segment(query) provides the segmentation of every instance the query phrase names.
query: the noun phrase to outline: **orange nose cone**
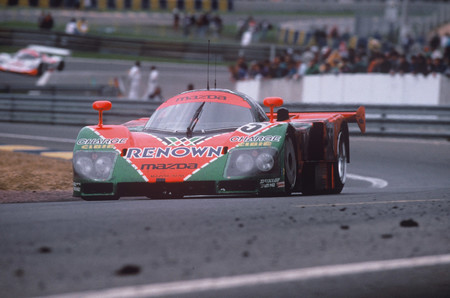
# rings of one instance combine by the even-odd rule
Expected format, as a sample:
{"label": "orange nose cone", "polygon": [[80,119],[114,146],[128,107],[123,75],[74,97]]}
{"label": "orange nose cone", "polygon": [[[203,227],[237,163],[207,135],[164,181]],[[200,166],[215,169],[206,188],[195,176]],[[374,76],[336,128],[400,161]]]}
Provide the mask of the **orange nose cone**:
{"label": "orange nose cone", "polygon": [[112,105],[110,101],[95,101],[93,104],[93,108],[98,111],[102,111],[109,110],[111,109]]}

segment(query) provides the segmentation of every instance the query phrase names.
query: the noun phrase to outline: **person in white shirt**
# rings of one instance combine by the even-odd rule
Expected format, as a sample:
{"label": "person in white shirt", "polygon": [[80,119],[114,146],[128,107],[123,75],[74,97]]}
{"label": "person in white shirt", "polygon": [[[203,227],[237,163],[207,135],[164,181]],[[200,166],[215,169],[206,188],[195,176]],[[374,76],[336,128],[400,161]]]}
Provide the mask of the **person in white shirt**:
{"label": "person in white shirt", "polygon": [[145,94],[144,99],[147,100],[147,99],[154,100],[160,100],[161,94],[161,89],[160,89],[158,81],[159,77],[159,72],[156,67],[157,66],[151,66],[149,75],[147,92]]}
{"label": "person in white shirt", "polygon": [[77,27],[77,23],[75,18],[72,18],[66,25],[65,29],[65,33],[68,34],[77,34],[78,32]]}
{"label": "person in white shirt", "polygon": [[139,93],[141,77],[141,69],[140,71],[141,66],[140,61],[136,61],[134,66],[130,69],[128,73],[128,77],[130,80],[130,88],[128,96],[129,99],[139,99]]}

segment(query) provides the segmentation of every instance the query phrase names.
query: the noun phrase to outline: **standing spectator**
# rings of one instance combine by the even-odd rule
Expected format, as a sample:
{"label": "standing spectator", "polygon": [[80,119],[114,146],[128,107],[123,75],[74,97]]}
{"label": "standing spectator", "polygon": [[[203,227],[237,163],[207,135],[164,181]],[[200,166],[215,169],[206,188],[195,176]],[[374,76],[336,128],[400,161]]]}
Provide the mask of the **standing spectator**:
{"label": "standing spectator", "polygon": [[212,19],[210,24],[211,30],[213,34],[213,38],[219,38],[221,34],[223,28],[223,24],[222,20],[218,14],[216,13]]}
{"label": "standing spectator", "polygon": [[54,25],[54,21],[52,16],[51,13],[47,13],[43,18],[40,23],[39,26],[41,29],[47,30],[51,30],[52,29]]}
{"label": "standing spectator", "polygon": [[191,33],[191,29],[192,27],[195,23],[195,15],[186,13],[183,18],[182,22],[183,30],[183,34],[185,37],[189,37]]}
{"label": "standing spectator", "polygon": [[177,8],[174,8],[172,12],[173,18],[173,27],[175,31],[177,31],[179,27],[180,16],[179,11]]}
{"label": "standing spectator", "polygon": [[197,23],[197,32],[198,36],[202,38],[205,37],[206,34],[208,30],[210,21],[209,20],[209,15],[208,13],[204,13],[198,18]]}
{"label": "standing spectator", "polygon": [[128,73],[128,77],[130,81],[130,89],[128,97],[130,99],[136,99],[140,98],[139,95],[141,76],[141,65],[140,61],[136,61],[134,66],[130,69]]}
{"label": "standing spectator", "polygon": [[362,55],[358,54],[356,55],[355,56],[355,62],[353,66],[353,73],[366,73],[367,71],[367,64],[364,59]]}
{"label": "standing spectator", "polygon": [[89,28],[87,20],[85,18],[81,18],[77,23],[77,29],[79,33],[83,35],[87,33],[89,30]]}
{"label": "standing spectator", "polygon": [[66,25],[65,29],[65,33],[73,35],[74,34],[78,34],[77,23],[75,18],[72,18]]}
{"label": "standing spectator", "polygon": [[437,32],[435,32],[429,42],[430,50],[433,51],[440,47],[441,41],[441,40]]}
{"label": "standing spectator", "polygon": [[384,73],[384,74],[392,72],[391,71],[391,64],[389,60],[386,56],[387,55],[380,54],[378,59],[379,63],[375,65],[374,69],[373,67],[373,72],[378,73]]}
{"label": "standing spectator", "polygon": [[298,66],[296,75],[294,76],[296,79],[300,79],[301,78],[305,75],[308,68],[307,63],[301,60],[298,61]]}
{"label": "standing spectator", "polygon": [[[158,82],[159,78],[159,72],[156,67],[157,66],[151,66],[148,81],[148,87],[146,92],[144,98],[145,99],[155,100],[157,96],[161,94],[161,89]],[[159,88],[159,93],[158,91]]]}
{"label": "standing spectator", "polygon": [[412,73],[415,74],[422,74],[426,76],[428,73],[428,71],[425,57],[421,54],[417,54],[419,55],[413,55],[411,58],[411,65]]}
{"label": "standing spectator", "polygon": [[237,79],[240,80],[244,80],[248,78],[248,66],[243,57],[238,60],[237,67]]}
{"label": "standing spectator", "polygon": [[320,68],[319,70],[320,64],[318,60],[318,59],[315,58],[311,60],[308,65],[308,69],[307,69],[305,74],[308,75],[312,75],[321,73],[320,72]]}
{"label": "standing spectator", "polygon": [[341,59],[343,60],[339,66],[339,72],[342,73],[352,73],[353,70],[351,64],[350,66],[349,59],[345,57]]}
{"label": "standing spectator", "polygon": [[433,59],[429,67],[430,72],[434,75],[438,74],[442,74],[445,73],[446,69],[446,67],[441,58],[438,57]]}
{"label": "standing spectator", "polygon": [[405,55],[401,55],[399,59],[399,62],[397,67],[395,71],[401,74],[405,74],[410,72],[411,68],[410,64],[406,58],[406,56]]}

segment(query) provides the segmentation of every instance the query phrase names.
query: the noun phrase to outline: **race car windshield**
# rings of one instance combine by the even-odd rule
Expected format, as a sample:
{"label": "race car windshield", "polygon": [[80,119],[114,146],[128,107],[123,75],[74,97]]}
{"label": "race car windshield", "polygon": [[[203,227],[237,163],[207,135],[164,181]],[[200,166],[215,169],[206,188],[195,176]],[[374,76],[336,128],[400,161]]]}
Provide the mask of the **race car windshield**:
{"label": "race car windshield", "polygon": [[20,52],[15,56],[19,59],[26,60],[33,60],[37,58],[38,57],[30,53],[26,52]]}
{"label": "race car windshield", "polygon": [[223,129],[230,129],[239,127],[247,123],[255,121],[249,108],[230,104],[226,104],[214,102],[195,102],[168,106],[158,110],[151,116],[145,127],[146,130],[153,130],[175,132],[185,132],[189,133]]}

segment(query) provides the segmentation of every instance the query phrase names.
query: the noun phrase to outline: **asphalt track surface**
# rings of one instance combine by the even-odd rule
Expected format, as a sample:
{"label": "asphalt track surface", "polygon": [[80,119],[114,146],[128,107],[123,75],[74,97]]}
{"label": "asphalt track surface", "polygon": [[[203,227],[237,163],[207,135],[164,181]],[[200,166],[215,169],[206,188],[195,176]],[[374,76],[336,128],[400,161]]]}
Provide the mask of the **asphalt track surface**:
{"label": "asphalt track surface", "polygon": [[[0,205],[0,297],[33,297],[65,294],[69,297],[401,297],[446,297],[450,291],[450,185],[450,145],[447,141],[380,138],[351,137],[350,175],[342,194],[326,196],[303,196],[254,198],[246,197],[219,198],[211,197],[186,198],[181,200],[151,200],[139,197],[110,202],[87,202],[81,201],[11,204]],[[75,127],[59,127],[2,123],[0,131],[1,142],[42,146],[59,146],[58,150],[70,150],[77,131]],[[16,133],[16,139],[4,135],[8,133]]]}
{"label": "asphalt track surface", "polygon": [[[127,198],[111,202],[85,202],[81,200],[45,203],[0,204],[0,297],[66,296],[71,297],[389,297],[447,297],[450,290],[450,143],[442,140],[428,140],[352,137],[348,180],[342,194],[327,196],[303,196],[255,198],[247,197],[191,197],[180,200],[149,200],[143,197]],[[79,128],[61,126],[0,123],[0,144],[44,146],[57,151],[71,151]],[[165,89],[166,93],[179,92],[186,82],[180,80],[188,74],[200,83],[206,78],[205,71],[189,65],[181,67],[160,63],[161,74],[179,76]],[[123,73],[129,68],[129,62],[95,64],[99,73]],[[67,77],[82,76],[91,63],[75,59],[75,63],[68,63]],[[13,80],[36,82],[35,78],[13,75]],[[218,81],[228,82],[226,70],[221,69]],[[8,73],[0,78],[12,78]]]}

